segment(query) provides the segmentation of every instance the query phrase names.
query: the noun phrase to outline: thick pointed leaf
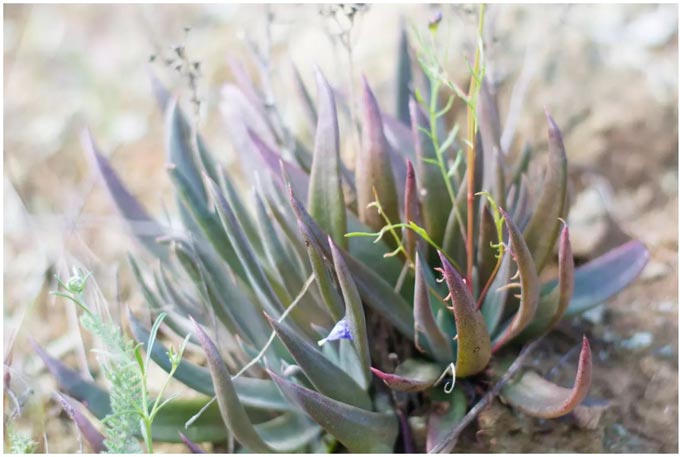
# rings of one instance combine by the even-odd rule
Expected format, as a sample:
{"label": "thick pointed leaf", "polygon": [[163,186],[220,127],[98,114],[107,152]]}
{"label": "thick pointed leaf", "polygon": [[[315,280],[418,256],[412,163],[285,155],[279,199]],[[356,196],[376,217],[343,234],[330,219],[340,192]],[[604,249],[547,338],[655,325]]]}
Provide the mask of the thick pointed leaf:
{"label": "thick pointed leaf", "polygon": [[231,376],[214,343],[197,323],[195,329],[207,358],[209,368],[213,382],[220,412],[224,423],[233,434],[236,440],[253,452],[262,452],[266,453],[274,451],[260,436],[253,426],[237,393],[231,380]]}
{"label": "thick pointed leaf", "polygon": [[412,89],[413,79],[409,49],[408,35],[403,23],[400,27],[400,36],[398,50],[398,55],[396,77],[396,112],[398,120],[407,125],[410,125],[409,100],[410,94]]}
{"label": "thick pointed leaf", "polygon": [[179,436],[182,441],[187,447],[192,454],[204,454],[205,452],[202,448],[188,438],[183,433],[179,432]]}
{"label": "thick pointed leaf", "polygon": [[362,147],[357,155],[355,168],[358,212],[360,220],[374,230],[380,230],[385,224],[383,217],[376,209],[367,206],[376,200],[376,194],[386,216],[394,223],[399,220],[399,203],[388,148],[383,129],[380,108],[365,78],[363,82],[362,115]]}
{"label": "thick pointed leaf", "polygon": [[531,416],[547,419],[559,417],[570,412],[584,400],[590,387],[592,375],[592,360],[590,346],[588,341],[584,336],[573,388],[566,388],[553,384],[533,372],[526,372],[518,379],[508,384],[502,389],[501,394],[505,401],[517,409]]}
{"label": "thick pointed leaf", "polygon": [[401,160],[408,159],[414,161],[416,160],[414,140],[411,130],[411,122],[405,124],[387,113],[382,113],[384,134],[393,154],[393,172],[394,170],[394,159],[398,158]]}
{"label": "thick pointed leaf", "polygon": [[370,365],[371,365],[365,317],[362,301],[356,286],[346,262],[344,256],[329,236],[328,241],[331,249],[334,266],[345,304],[345,318],[348,324],[352,339],[353,345],[357,352],[367,386],[370,381]]}
{"label": "thick pointed leaf", "polygon": [[411,97],[409,104],[411,115],[411,131],[415,147],[416,161],[416,172],[423,217],[426,230],[432,239],[440,245],[443,241],[448,217],[452,207],[444,179],[438,166],[427,161],[436,160],[433,142],[421,129],[430,130],[429,121],[416,101]]}
{"label": "thick pointed leaf", "polygon": [[[639,240],[632,240],[577,268],[574,274],[574,291],[566,312],[564,316],[572,316],[583,312],[603,302],[624,288],[636,278],[645,266],[649,258],[649,251]],[[555,287],[557,280],[552,280],[545,285],[544,289],[550,290]]]}
{"label": "thick pointed leaf", "polygon": [[296,411],[276,416],[278,417],[254,426],[263,439],[279,452],[298,452],[303,451],[305,446],[317,439],[322,431],[320,427],[300,412]]}
{"label": "thick pointed leaf", "polygon": [[510,252],[518,267],[520,280],[521,298],[518,311],[507,326],[502,330],[500,334],[493,342],[493,350],[494,352],[520,334],[533,319],[535,315],[538,306],[540,287],[536,268],[530,252],[519,230],[506,212],[502,209],[500,209],[504,219],[505,226],[507,227],[511,243]]}
{"label": "thick pointed leaf", "polygon": [[567,182],[567,158],[560,130],[550,115],[546,112],[548,122],[549,150],[548,164],[543,184],[540,190],[533,214],[530,219],[528,224],[523,233],[528,247],[531,252],[538,271],[540,272],[549,259],[559,232],[559,222],[558,218],[563,216]]}
{"label": "thick pointed leaf", "polygon": [[218,217],[208,206],[205,195],[201,196],[202,189],[199,193],[185,175],[179,171],[177,167],[172,166],[168,168],[168,173],[178,192],[179,196],[207,239],[222,258],[232,269],[240,277],[245,278],[246,274],[240,262],[235,249],[222,226]]}
{"label": "thick pointed leaf", "polygon": [[487,78],[483,78],[479,96],[478,105],[479,129],[484,157],[484,161],[491,165],[484,168],[483,182],[484,182],[483,188],[490,191],[498,205],[504,207],[505,205],[505,185],[504,152],[501,148],[500,142],[501,130],[497,104],[490,90]]}
{"label": "thick pointed leaf", "polygon": [[317,111],[308,90],[296,65],[293,64],[292,67],[295,87],[298,95],[302,103],[303,108],[311,129],[317,124]]}
{"label": "thick pointed leaf", "polygon": [[89,444],[93,452],[98,454],[106,450],[104,443],[104,437],[94,426],[91,422],[78,408],[70,398],[57,392],[55,395],[62,407],[77,426],[81,434]]}
{"label": "thick pointed leaf", "polygon": [[82,134],[82,144],[89,157],[93,167],[97,169],[109,193],[116,206],[129,225],[133,234],[147,250],[163,261],[167,260],[167,250],[156,242],[156,238],[165,234],[165,230],[157,221],[150,217],[139,201],[129,192],[120,178],[108,161],[101,153],[97,147],[89,131],[85,130]]}
{"label": "thick pointed leaf", "polygon": [[456,325],[457,338],[456,376],[461,378],[477,374],[487,366],[491,356],[491,341],[482,315],[476,308],[476,303],[462,277],[449,262],[441,252],[439,254],[443,269],[443,274],[449,289]]}
{"label": "thick pointed leaf", "polygon": [[465,394],[461,388],[455,388],[451,394],[440,392],[433,394],[432,403],[427,425],[426,451],[429,453],[438,445],[464,416],[466,412],[467,404]]}
{"label": "thick pointed leaf", "polygon": [[479,245],[477,254],[478,262],[478,282],[480,290],[486,285],[495,267],[498,260],[496,257],[496,250],[493,245],[499,242],[494,221],[493,216],[487,204],[482,207],[479,235]]}
{"label": "thick pointed leaf", "polygon": [[303,237],[304,241],[321,296],[325,304],[335,321],[342,319],[345,313],[343,303],[333,283],[322,254],[321,249],[315,240],[309,232],[307,226],[301,222],[298,224]]}
{"label": "thick pointed leaf", "polygon": [[[408,222],[414,222],[420,227],[424,226],[421,216],[420,204],[418,196],[417,186],[415,174],[412,163],[409,159],[407,162],[407,173],[404,194],[404,219]],[[414,231],[404,228],[403,231],[405,239],[405,245],[408,256],[411,258],[415,257],[417,242],[423,243]]]}
{"label": "thick pointed leaf", "polygon": [[306,200],[307,198],[310,178],[301,168],[296,165],[283,160],[280,154],[269,146],[253,131],[248,129],[249,138],[259,155],[266,168],[270,171],[276,183],[281,187],[282,191],[285,188],[280,171],[282,164],[297,195]]}
{"label": "thick pointed leaf", "polygon": [[256,292],[263,300],[265,308],[269,313],[277,317],[282,312],[283,308],[265,275],[244,233],[233,212],[231,207],[220,190],[214,182],[206,177],[208,185],[209,194],[214,202],[225,232],[227,233],[250,284]]}
{"label": "thick pointed leaf", "polygon": [[346,247],[347,241],[344,236],[347,229],[340,166],[339,131],[337,115],[333,93],[321,71],[317,69],[318,119],[316,130],[313,161],[310,178],[308,197],[308,206],[310,214],[325,231],[341,246]]}
{"label": "thick pointed leaf", "polygon": [[344,403],[350,404],[366,410],[371,410],[371,402],[365,390],[361,389],[355,381],[330,360],[310,342],[301,337],[286,324],[270,318],[269,321],[279,337],[316,390],[324,395]]}
{"label": "thick pointed leaf", "polygon": [[300,405],[305,412],[353,453],[392,452],[398,433],[398,422],[396,416],[392,414],[378,413],[367,411],[333,400],[318,393],[286,380],[270,371],[270,376],[286,396]]}
{"label": "thick pointed leaf", "polygon": [[[493,337],[501,321],[507,300],[508,290],[506,286],[510,281],[512,274],[512,256],[510,252],[506,251],[503,256],[500,267],[485,297],[481,307],[481,311],[484,317],[489,334]],[[508,248],[511,249],[511,243]]]}
{"label": "thick pointed leaf", "polygon": [[393,390],[408,393],[420,392],[432,387],[441,375],[444,370],[441,365],[414,359],[408,359],[396,367],[394,374],[386,373],[371,366],[371,371],[389,387]]}
{"label": "thick pointed leaf", "polygon": [[[373,270],[339,248],[338,249],[343,255],[346,263],[359,291],[360,296],[364,301],[387,319],[408,338],[413,339],[414,324],[412,311],[406,301],[394,291],[392,286]],[[326,234],[318,226],[309,215],[289,188],[290,203],[298,219],[298,223],[307,227],[306,231],[321,249],[326,257],[331,258],[333,257]]]}
{"label": "thick pointed leaf", "polygon": [[530,325],[520,334],[521,339],[532,338],[549,331],[560,321],[564,314],[571,299],[574,287],[574,261],[569,236],[568,226],[564,225],[560,238],[558,257],[558,286],[546,296],[540,297],[536,315]]}
{"label": "thick pointed leaf", "polygon": [[426,347],[431,352],[435,359],[444,362],[449,362],[453,361],[453,352],[451,342],[437,325],[429,297],[428,285],[423,272],[423,261],[420,254],[416,254],[415,277],[415,289],[413,303],[414,303],[415,341],[416,347],[423,351]]}

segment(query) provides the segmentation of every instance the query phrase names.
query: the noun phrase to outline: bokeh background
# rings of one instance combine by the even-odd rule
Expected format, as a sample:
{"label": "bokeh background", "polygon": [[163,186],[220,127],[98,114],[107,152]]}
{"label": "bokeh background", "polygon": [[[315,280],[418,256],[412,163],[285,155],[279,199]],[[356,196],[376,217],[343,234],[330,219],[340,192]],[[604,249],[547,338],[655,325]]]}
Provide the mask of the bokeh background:
{"label": "bokeh background", "polygon": [[[76,429],[50,397],[55,386],[31,350],[27,337],[31,336],[50,351],[84,370],[85,355],[73,308],[47,295],[53,274],[76,262],[94,272],[100,287],[112,304],[140,304],[141,298],[130,286],[125,253],[136,248],[83,153],[78,137],[87,126],[133,192],[156,214],[174,206],[164,167],[162,121],[149,84],[149,71],[154,73],[189,105],[193,95],[200,100],[199,124],[212,149],[228,167],[235,158],[219,108],[221,85],[235,78],[228,60],[239,59],[255,75],[259,68],[252,51],[268,57],[275,98],[292,130],[309,139],[299,101],[292,93],[292,61],[312,89],[313,64],[320,65],[332,83],[347,91],[365,73],[388,111],[392,110],[399,25],[424,30],[437,9],[444,13],[440,29],[450,47],[448,71],[463,86],[468,77],[466,64],[476,20],[476,6],[368,5],[348,20],[331,5],[43,5],[4,5],[4,369],[11,374],[11,389],[24,407],[13,423],[38,441],[40,451],[71,452],[79,449]],[[582,261],[636,236],[651,250],[651,260],[638,281],[623,293],[557,332],[552,344],[568,350],[587,332],[595,351],[595,372],[591,397],[607,402],[594,428],[581,430],[568,421],[539,422],[516,418],[503,408],[493,407],[481,418],[483,432],[471,444],[477,451],[676,452],[678,447],[677,228],[678,212],[678,13],[676,5],[496,5],[489,7],[485,35],[488,74],[496,84],[502,118],[508,114],[514,94],[525,101],[516,122],[516,148],[525,140],[540,145],[547,138],[543,110],[546,106],[563,129],[571,168],[572,208],[569,218],[575,253]],[[200,70],[194,88],[167,60],[179,45]],[[554,363],[547,352],[537,363]],[[567,368],[577,360],[575,352],[566,361]]]}

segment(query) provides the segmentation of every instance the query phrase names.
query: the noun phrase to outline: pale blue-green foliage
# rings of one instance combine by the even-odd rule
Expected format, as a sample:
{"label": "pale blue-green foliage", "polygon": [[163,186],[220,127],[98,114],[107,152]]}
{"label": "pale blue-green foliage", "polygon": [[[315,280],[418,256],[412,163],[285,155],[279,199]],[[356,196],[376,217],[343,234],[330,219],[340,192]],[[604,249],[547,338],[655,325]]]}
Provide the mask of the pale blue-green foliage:
{"label": "pale blue-green foliage", "polygon": [[14,454],[30,454],[35,452],[37,444],[30,436],[16,431],[13,425],[9,424],[7,430],[7,436],[9,443],[9,453]]}

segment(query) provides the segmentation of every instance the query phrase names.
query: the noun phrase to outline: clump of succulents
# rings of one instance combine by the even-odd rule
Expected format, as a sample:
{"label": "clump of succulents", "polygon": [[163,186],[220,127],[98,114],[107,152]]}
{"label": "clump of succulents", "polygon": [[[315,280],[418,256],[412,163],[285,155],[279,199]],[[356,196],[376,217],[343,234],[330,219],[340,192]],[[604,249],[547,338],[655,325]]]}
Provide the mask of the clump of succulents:
{"label": "clump of succulents", "polygon": [[[185,442],[221,444],[224,449],[256,452],[329,451],[371,452],[416,451],[449,452],[455,443],[452,431],[478,397],[470,386],[484,387],[499,380],[525,344],[550,332],[559,321],[598,305],[634,280],[647,260],[647,250],[635,240],[575,269],[568,232],[567,156],[557,123],[547,114],[548,151],[541,182],[527,179],[534,152],[512,155],[501,148],[499,113],[482,74],[479,52],[467,93],[442,78],[423,57],[421,64],[427,84],[416,91],[407,44],[401,46],[398,103],[393,117],[380,105],[366,78],[362,83],[358,117],[346,115],[353,105],[317,69],[315,102],[296,71],[295,80],[315,134],[311,145],[293,136],[275,107],[238,63],[233,67],[238,83],[224,86],[222,108],[247,181],[247,191],[240,191],[238,175],[225,170],[169,93],[155,80],[156,95],[166,117],[167,170],[175,189],[182,227],[161,223],[146,212],[86,133],[84,144],[116,205],[154,262],[131,256],[130,264],[152,315],[168,313],[163,330],[169,338],[190,338],[186,353],[203,352],[207,366],[184,359],[174,371],[174,378],[202,396],[176,399],[165,407],[152,428],[153,439]],[[529,371],[505,380],[499,395],[513,408],[535,417],[552,418],[568,414],[585,398],[590,385],[592,365],[589,344],[584,337],[573,388],[560,387]],[[108,392],[43,353],[62,388],[100,418],[110,413]],[[467,135],[446,123],[451,103],[440,103],[447,89],[468,105]],[[161,339],[146,348],[153,360],[168,372],[172,367]],[[350,141],[352,128],[360,130],[360,146],[351,162],[341,155],[341,142]],[[145,344],[151,331],[132,312],[128,317],[134,339]],[[538,277],[557,252],[557,276],[543,282]],[[349,119],[345,133],[339,127],[342,115]]]}

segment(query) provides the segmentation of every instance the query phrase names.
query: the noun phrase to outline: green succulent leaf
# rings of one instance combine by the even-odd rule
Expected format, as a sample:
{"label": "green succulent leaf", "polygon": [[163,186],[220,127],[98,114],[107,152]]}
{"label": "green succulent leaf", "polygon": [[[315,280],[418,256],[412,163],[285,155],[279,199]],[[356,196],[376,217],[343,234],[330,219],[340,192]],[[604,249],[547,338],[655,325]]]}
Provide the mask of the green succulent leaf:
{"label": "green succulent leaf", "polygon": [[[413,332],[414,326],[412,310],[406,301],[379,275],[364,264],[342,250],[337,248],[341,252],[362,299],[370,306],[385,317],[400,331],[409,338],[413,340]],[[306,231],[321,249],[327,258],[333,258],[327,236],[309,215],[289,188],[290,203],[298,219],[298,223],[306,226]]]}
{"label": "green succulent leaf", "polygon": [[521,298],[519,308],[517,312],[508,324],[495,339],[492,348],[494,352],[520,334],[534,318],[538,305],[540,288],[539,281],[535,265],[530,252],[519,230],[508,214],[504,210],[500,209],[509,233],[510,241],[511,245],[509,250],[518,267],[520,280]]}
{"label": "green succulent leaf", "polygon": [[500,207],[505,207],[505,177],[504,152],[501,147],[500,141],[501,135],[501,129],[498,108],[488,86],[488,79],[484,78],[480,89],[479,98],[477,105],[477,109],[479,120],[479,129],[484,157],[484,162],[492,165],[484,167],[483,188],[491,191],[494,199]]}
{"label": "green succulent leaf", "polygon": [[156,238],[167,233],[160,224],[149,215],[138,200],[128,191],[123,182],[105,157],[100,152],[89,131],[85,130],[82,134],[82,144],[91,161],[93,167],[97,169],[111,197],[119,211],[129,225],[133,234],[146,249],[162,261],[167,261],[167,250],[156,242]]}
{"label": "green succulent leaf", "polygon": [[[423,226],[421,215],[420,203],[418,197],[417,185],[414,168],[410,160],[407,160],[407,173],[404,194],[404,219],[408,222],[412,221],[419,226]],[[405,246],[408,257],[412,259],[415,255],[417,245],[422,243],[415,232],[404,228]]]}
{"label": "green succulent leaf", "polygon": [[[649,251],[640,241],[632,240],[577,268],[574,273],[574,291],[565,315],[567,317],[581,313],[601,303],[620,291],[635,279],[645,266],[649,258]],[[552,290],[557,285],[557,280],[551,280],[543,286],[543,290]]]}
{"label": "green succulent leaf", "polygon": [[551,330],[561,319],[565,313],[571,299],[574,287],[574,261],[569,236],[568,228],[565,224],[560,237],[558,256],[558,286],[546,295],[540,297],[537,311],[534,319],[520,335],[520,339],[534,338]]}
{"label": "green succulent leaf", "polygon": [[345,303],[346,320],[352,337],[352,341],[358,355],[362,370],[364,375],[365,385],[370,384],[370,365],[371,365],[365,317],[362,301],[344,257],[337,246],[329,236],[328,241],[330,246],[335,270]]}
{"label": "green succulent leaf", "polygon": [[451,342],[437,324],[433,312],[429,296],[430,295],[428,285],[423,270],[423,261],[419,252],[416,256],[415,273],[414,312],[414,318],[415,326],[414,330],[416,347],[423,351],[427,348],[436,359],[442,362],[449,362],[453,360],[453,352]]}
{"label": "green succulent leaf", "polygon": [[427,425],[426,452],[431,452],[447,435],[464,416],[466,412],[467,404],[465,394],[461,388],[455,388],[451,394],[447,394],[443,392],[437,392],[433,393],[432,404]]}
{"label": "green succulent leaf", "polygon": [[560,129],[550,115],[546,112],[548,123],[549,147],[548,165],[541,190],[537,193],[538,197],[534,211],[523,233],[537,269],[540,272],[549,259],[559,231],[559,218],[564,217],[566,210],[565,206],[567,182],[567,158]]}
{"label": "green succulent leaf", "polygon": [[310,178],[308,195],[309,201],[308,206],[310,214],[317,222],[333,239],[337,243],[346,248],[346,243],[344,236],[347,229],[340,166],[339,131],[337,115],[333,93],[321,71],[317,70],[316,74],[318,98],[318,121],[316,131],[314,153]]}
{"label": "green succulent leaf", "polygon": [[301,103],[308,121],[311,128],[317,124],[317,112],[311,96],[304,82],[297,66],[293,63],[292,67],[293,79],[296,90],[302,103]]}
{"label": "green succulent leaf", "polygon": [[411,127],[415,150],[416,160],[415,164],[420,200],[425,228],[435,242],[441,245],[444,241],[444,236],[448,218],[452,208],[452,204],[449,198],[445,198],[448,192],[444,178],[439,167],[432,162],[437,160],[432,140],[424,132],[430,129],[429,121],[416,101],[412,98],[409,103],[411,115]]}
{"label": "green succulent leaf", "polygon": [[400,29],[398,51],[396,78],[396,109],[397,119],[406,125],[410,125],[409,100],[413,80],[413,74],[411,64],[411,59],[409,53],[409,48],[408,33],[402,23]]}
{"label": "green succulent leaf", "polygon": [[398,434],[398,421],[394,414],[370,412],[329,398],[321,394],[284,379],[271,371],[269,371],[269,375],[286,396],[297,404],[323,428],[332,435],[353,453],[391,453]]}
{"label": "green succulent leaf", "polygon": [[562,416],[570,412],[584,400],[590,387],[592,376],[592,360],[590,346],[588,341],[584,336],[576,375],[573,388],[565,388],[554,384],[544,379],[534,372],[526,372],[517,379],[508,384],[502,389],[501,394],[504,400],[516,409],[534,417],[549,419]]}
{"label": "green succulent leaf", "polygon": [[476,303],[462,277],[449,262],[441,252],[439,254],[443,269],[443,274],[449,289],[457,330],[457,343],[456,376],[461,378],[470,376],[478,373],[486,367],[491,357],[491,341],[482,315],[476,308]]}
{"label": "green succulent leaf", "polygon": [[231,380],[231,376],[216,346],[200,325],[195,323],[195,329],[206,356],[218,403],[223,422],[239,442],[253,452],[268,453],[274,451],[269,444],[264,441],[253,426]]}
{"label": "green succulent leaf", "polygon": [[382,380],[385,384],[393,390],[411,393],[423,391],[433,386],[437,381],[444,370],[442,366],[429,362],[413,359],[408,359],[397,366],[393,374],[386,373],[371,366],[372,373]]}
{"label": "green succulent leaf", "polygon": [[399,205],[397,189],[395,184],[387,141],[384,134],[380,109],[373,93],[370,88],[365,77],[363,83],[362,114],[362,148],[357,155],[355,167],[356,179],[358,214],[361,221],[374,230],[380,230],[384,224],[383,216],[376,209],[368,206],[377,198],[380,202],[387,217],[392,221],[399,221]]}
{"label": "green succulent leaf", "polygon": [[512,274],[512,256],[509,250],[513,247],[509,243],[509,249],[504,252],[499,269],[494,279],[491,284],[482,304],[481,311],[486,323],[490,335],[495,336],[497,328],[501,321],[506,304],[509,290],[506,286],[510,282]]}
{"label": "green succulent leaf", "polygon": [[363,409],[371,410],[371,401],[365,390],[360,387],[351,377],[331,361],[310,342],[301,337],[286,324],[270,318],[269,321],[281,340],[317,391],[333,399],[356,406]]}

